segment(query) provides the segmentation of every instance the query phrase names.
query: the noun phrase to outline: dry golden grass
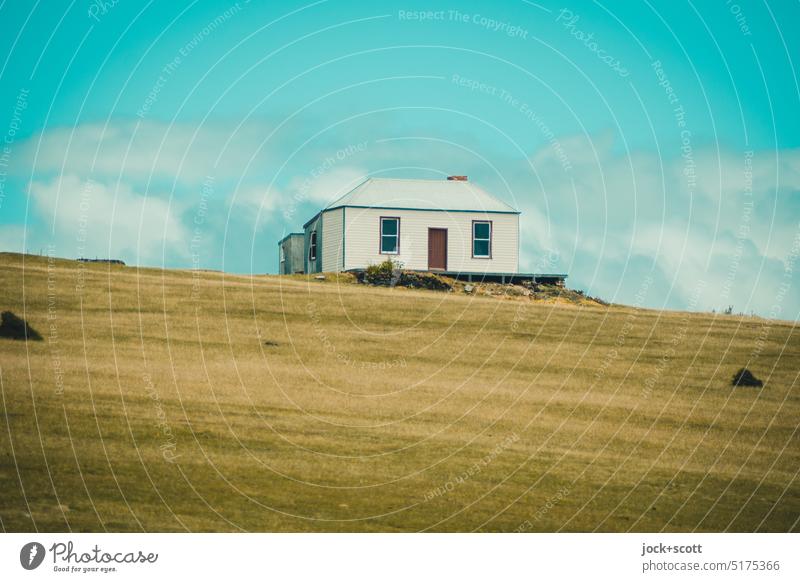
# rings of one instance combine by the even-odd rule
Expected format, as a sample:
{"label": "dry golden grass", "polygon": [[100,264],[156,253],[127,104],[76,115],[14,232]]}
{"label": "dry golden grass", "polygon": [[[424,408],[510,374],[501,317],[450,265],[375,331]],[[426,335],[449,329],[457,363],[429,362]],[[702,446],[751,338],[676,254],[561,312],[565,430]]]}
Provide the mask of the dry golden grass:
{"label": "dry golden grass", "polygon": [[[1,307],[23,317],[46,338],[40,342],[1,340],[0,525],[7,531],[259,530],[264,531],[659,531],[799,531],[800,343],[796,326],[759,319],[637,310],[632,308],[547,305],[422,291],[367,288],[336,279],[322,282],[301,277],[252,277],[128,268],[0,254]],[[745,364],[766,383],[763,389],[730,388],[731,375]]]}

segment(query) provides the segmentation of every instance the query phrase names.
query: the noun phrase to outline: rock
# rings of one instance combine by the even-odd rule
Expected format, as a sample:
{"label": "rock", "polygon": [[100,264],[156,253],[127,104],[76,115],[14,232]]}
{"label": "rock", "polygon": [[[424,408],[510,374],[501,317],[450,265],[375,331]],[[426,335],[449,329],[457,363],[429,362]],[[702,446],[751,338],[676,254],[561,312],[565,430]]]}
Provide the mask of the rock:
{"label": "rock", "polygon": [[400,271],[394,283],[399,286],[424,289],[442,291],[446,291],[450,289],[451,285],[440,277],[433,273]]}
{"label": "rock", "polygon": [[314,278],[317,280],[324,280],[326,279],[325,275],[319,274],[321,275],[316,275]]}
{"label": "rock", "polygon": [[520,296],[525,294],[525,289],[518,286],[510,285],[505,288],[505,294],[511,296]]}
{"label": "rock", "polygon": [[473,289],[474,291],[474,286],[469,284],[464,286],[464,292],[467,293],[472,293]]}

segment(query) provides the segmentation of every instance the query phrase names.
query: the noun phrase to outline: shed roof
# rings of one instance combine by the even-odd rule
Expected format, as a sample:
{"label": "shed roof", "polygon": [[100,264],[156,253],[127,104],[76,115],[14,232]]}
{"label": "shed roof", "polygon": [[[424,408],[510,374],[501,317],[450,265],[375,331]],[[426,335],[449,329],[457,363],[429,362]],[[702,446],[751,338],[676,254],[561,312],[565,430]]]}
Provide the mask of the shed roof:
{"label": "shed roof", "polygon": [[301,237],[305,236],[303,232],[294,232],[286,235],[281,239],[278,241],[278,245],[281,245],[283,242],[292,237]]}
{"label": "shed roof", "polygon": [[403,209],[438,211],[464,211],[520,214],[519,211],[495,197],[473,183],[465,180],[435,180],[413,179],[369,178],[346,194],[328,205],[323,211],[343,207]]}

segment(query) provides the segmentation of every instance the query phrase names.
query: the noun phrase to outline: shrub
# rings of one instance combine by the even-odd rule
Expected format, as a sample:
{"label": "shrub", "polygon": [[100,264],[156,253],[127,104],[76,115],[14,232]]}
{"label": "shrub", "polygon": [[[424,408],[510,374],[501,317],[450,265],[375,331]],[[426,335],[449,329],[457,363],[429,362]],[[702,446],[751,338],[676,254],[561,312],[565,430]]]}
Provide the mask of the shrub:
{"label": "shrub", "polygon": [[376,265],[369,265],[364,274],[364,281],[369,284],[376,285],[393,286],[399,279],[401,271],[402,265],[399,261],[393,261],[390,257],[384,261]]}
{"label": "shrub", "polygon": [[1,313],[0,332],[0,337],[18,340],[28,340],[41,341],[43,338],[36,330],[29,326],[25,320],[17,316],[9,310]]}
{"label": "shrub", "polygon": [[732,386],[759,387],[763,386],[763,382],[755,377],[747,368],[742,368],[734,374],[732,381]]}
{"label": "shrub", "polygon": [[379,286],[396,286],[443,291],[452,290],[452,285],[443,278],[433,273],[409,271],[402,271],[402,262],[388,259],[379,264],[368,266],[364,272],[358,276],[361,283]]}

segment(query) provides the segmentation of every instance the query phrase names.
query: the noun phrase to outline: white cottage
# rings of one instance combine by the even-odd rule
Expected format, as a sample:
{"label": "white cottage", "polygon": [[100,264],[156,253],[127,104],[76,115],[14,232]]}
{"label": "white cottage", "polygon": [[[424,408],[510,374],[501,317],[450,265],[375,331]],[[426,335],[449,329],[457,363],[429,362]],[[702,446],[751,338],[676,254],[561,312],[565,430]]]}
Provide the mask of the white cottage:
{"label": "white cottage", "polygon": [[[390,258],[408,270],[441,272],[453,276],[507,281],[534,277],[519,274],[519,211],[468,181],[466,176],[452,176],[444,180],[370,178],[323,209],[303,226],[304,265],[284,270],[283,262],[281,272],[322,272],[359,271]],[[286,249],[280,247],[282,260],[286,261]]]}

